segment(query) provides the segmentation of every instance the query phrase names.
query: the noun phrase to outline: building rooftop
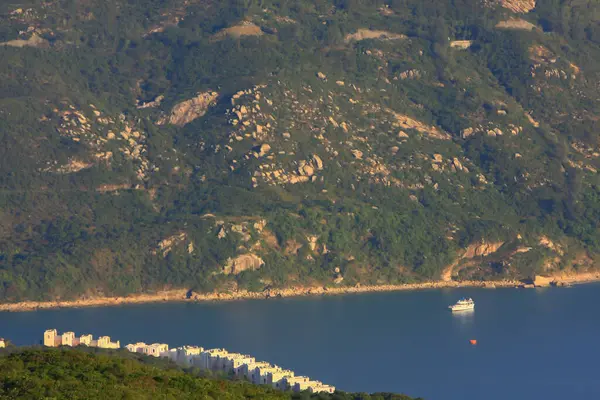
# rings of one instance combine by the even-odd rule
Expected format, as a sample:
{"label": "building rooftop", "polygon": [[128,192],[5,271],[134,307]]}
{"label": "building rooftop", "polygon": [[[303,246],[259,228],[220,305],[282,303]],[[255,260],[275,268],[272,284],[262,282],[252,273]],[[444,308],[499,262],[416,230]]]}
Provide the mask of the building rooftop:
{"label": "building rooftop", "polygon": [[223,349],[221,349],[215,348],[217,349],[212,349],[204,350],[205,353],[214,354],[229,354],[227,350]]}

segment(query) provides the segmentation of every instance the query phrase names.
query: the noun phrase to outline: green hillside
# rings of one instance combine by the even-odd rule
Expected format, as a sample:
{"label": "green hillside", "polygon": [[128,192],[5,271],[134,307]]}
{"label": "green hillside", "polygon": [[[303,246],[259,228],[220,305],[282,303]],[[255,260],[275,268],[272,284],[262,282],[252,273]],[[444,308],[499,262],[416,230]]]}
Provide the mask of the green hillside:
{"label": "green hillside", "polygon": [[122,351],[114,352],[94,352],[86,350],[52,350],[27,349],[4,354],[0,350],[0,399],[86,399],[199,399],[232,400],[236,399],[295,400],[411,400],[408,396],[383,393],[370,395],[338,392],[334,394],[317,394],[282,392],[266,386],[259,386],[244,382],[202,377],[193,371],[184,372],[170,364]]}
{"label": "green hillside", "polygon": [[313,0],[137,0],[16,0],[0,4],[0,302],[131,294],[173,288],[201,291],[258,290],[295,285],[341,285],[403,283],[440,279],[515,279],[537,274],[576,273],[595,269],[600,249],[599,116],[600,4],[587,0],[473,0]]}

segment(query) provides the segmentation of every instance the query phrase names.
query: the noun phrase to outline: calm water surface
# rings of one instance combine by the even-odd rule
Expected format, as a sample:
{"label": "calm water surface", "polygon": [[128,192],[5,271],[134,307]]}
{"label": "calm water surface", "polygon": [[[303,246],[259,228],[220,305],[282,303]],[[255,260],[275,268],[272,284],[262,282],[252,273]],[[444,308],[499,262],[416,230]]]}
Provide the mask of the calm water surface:
{"label": "calm water surface", "polygon": [[[223,303],[175,303],[96,308],[53,310],[19,313],[0,313],[0,334],[20,345],[38,344],[44,330],[49,328],[80,333],[104,334],[120,340],[122,345],[132,342],[164,342],[173,347],[185,344],[226,348],[231,351],[243,352],[336,386],[341,390],[370,392],[383,391],[400,392],[433,400],[600,399],[600,284],[591,284],[565,289],[462,289],[383,293],[313,298],[263,300]],[[463,296],[473,297],[477,304],[476,312],[452,314],[445,307]],[[468,339],[477,339],[478,345],[471,346]]]}

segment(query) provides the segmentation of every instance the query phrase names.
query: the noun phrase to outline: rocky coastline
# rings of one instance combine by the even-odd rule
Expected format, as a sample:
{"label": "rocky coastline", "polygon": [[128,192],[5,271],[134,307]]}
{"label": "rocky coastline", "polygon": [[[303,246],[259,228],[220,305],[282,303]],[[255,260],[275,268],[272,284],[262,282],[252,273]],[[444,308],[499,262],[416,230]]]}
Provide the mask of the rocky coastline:
{"label": "rocky coastline", "polygon": [[251,292],[243,290],[228,292],[198,293],[183,289],[166,290],[154,293],[141,294],[121,297],[102,297],[63,301],[48,301],[44,302],[30,301],[0,304],[0,312],[18,312],[60,308],[98,307],[159,302],[190,302],[213,301],[229,301],[255,299],[279,298],[326,295],[338,295],[409,290],[419,290],[470,287],[477,288],[531,288],[552,286],[561,287],[600,281],[600,272],[565,275],[557,275],[550,277],[535,277],[530,280],[470,281],[436,281],[408,284],[398,284],[342,286],[330,287],[319,286],[307,287],[294,287],[278,289],[271,289],[260,292]]}

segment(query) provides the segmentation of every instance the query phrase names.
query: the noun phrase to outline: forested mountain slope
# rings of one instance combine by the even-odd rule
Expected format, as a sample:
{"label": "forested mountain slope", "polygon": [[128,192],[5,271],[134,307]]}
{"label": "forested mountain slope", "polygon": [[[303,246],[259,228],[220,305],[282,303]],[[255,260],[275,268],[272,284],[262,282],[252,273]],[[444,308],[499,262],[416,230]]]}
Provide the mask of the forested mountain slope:
{"label": "forested mountain slope", "polygon": [[336,0],[169,0],[17,0],[0,4],[0,300],[4,302],[137,293],[170,288],[189,288],[197,291],[251,289],[297,285],[344,285],[412,282],[435,279],[502,279],[594,269],[600,248],[598,225],[600,210],[598,129],[600,61],[600,4],[586,0],[444,0]]}

